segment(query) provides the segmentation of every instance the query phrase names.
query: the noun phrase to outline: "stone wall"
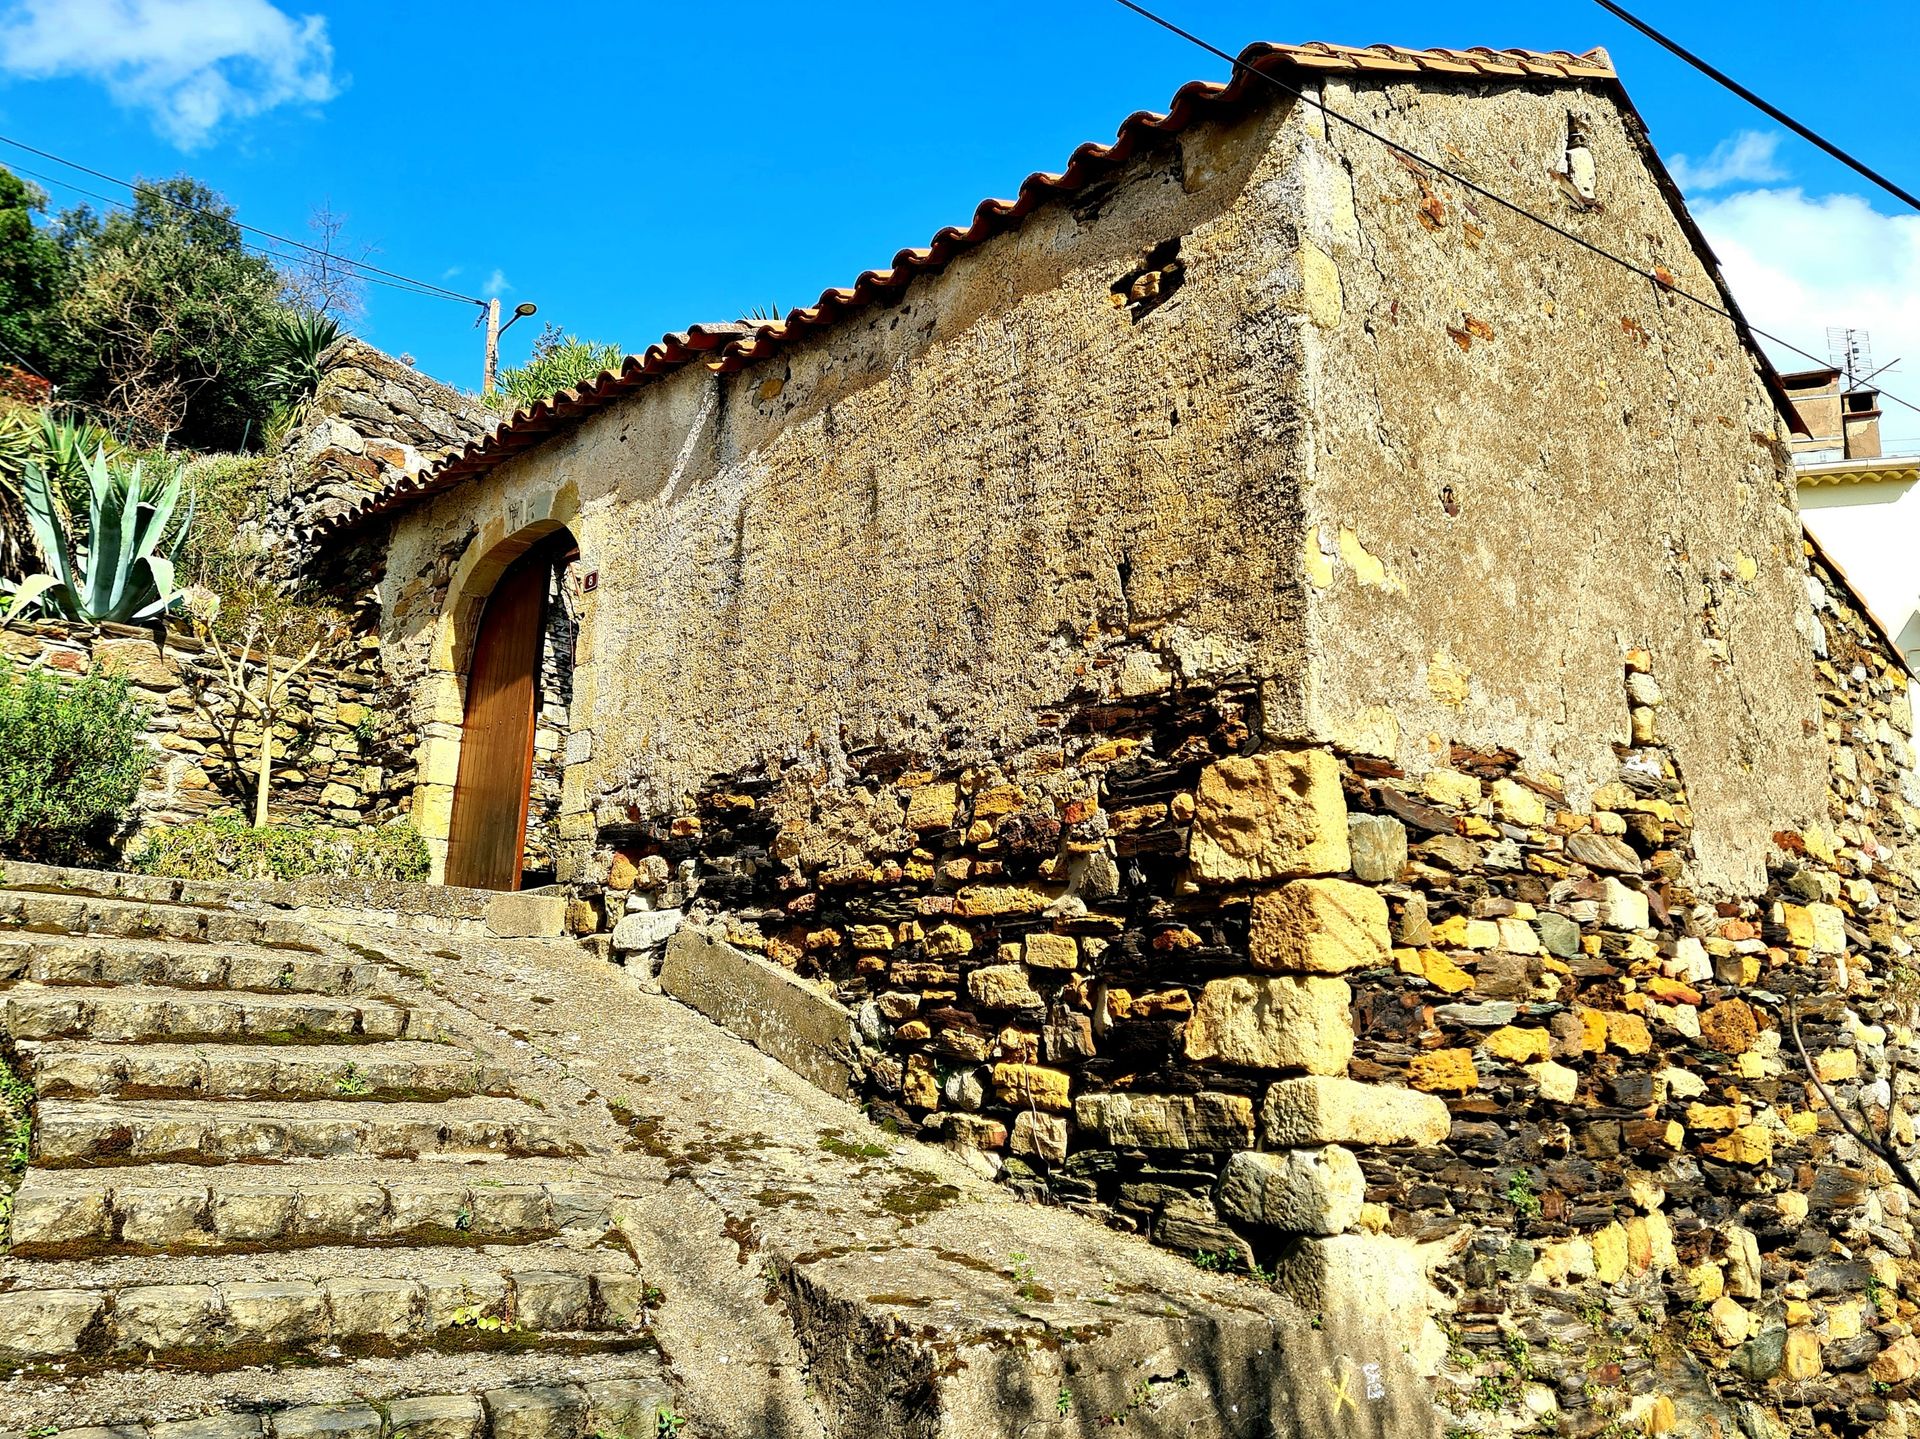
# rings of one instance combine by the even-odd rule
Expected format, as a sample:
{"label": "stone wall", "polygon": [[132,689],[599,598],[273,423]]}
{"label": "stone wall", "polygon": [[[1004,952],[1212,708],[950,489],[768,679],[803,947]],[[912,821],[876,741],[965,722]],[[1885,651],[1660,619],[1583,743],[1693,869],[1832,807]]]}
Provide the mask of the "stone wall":
{"label": "stone wall", "polygon": [[549,585],[538,672],[535,679],[535,733],[526,836],[523,848],[523,873],[540,876],[543,883],[552,881],[557,865],[566,740],[570,727],[576,629],[571,566],[563,564],[554,567]]}
{"label": "stone wall", "polygon": [[321,379],[303,418],[280,451],[285,477],[270,498],[270,528],[304,545],[315,527],[346,511],[356,502],[463,449],[499,420],[499,414],[475,397],[450,388],[355,338],[347,335],[320,356]]}
{"label": "stone wall", "polygon": [[[169,632],[162,645],[152,630],[113,625],[92,628],[48,621],[0,628],[0,658],[20,671],[38,667],[63,675],[80,675],[92,667],[126,677],[150,716],[145,732],[154,757],[125,840],[146,829],[228,814],[251,818],[261,734],[251,715],[233,732],[230,702],[215,681],[221,671],[195,636]],[[272,736],[275,758],[270,814],[276,822],[345,826],[377,824],[406,813],[411,800],[413,736],[395,727],[381,692],[376,650],[363,647],[353,668],[312,667],[295,678]]]}
{"label": "stone wall", "polygon": [[1613,777],[1575,805],[1558,777],[1503,751],[1456,746],[1418,778],[1381,759],[1274,742],[1246,684],[1196,688],[1150,672],[1151,649],[1118,649],[1112,667],[1139,677],[1125,702],[1061,704],[1043,736],[982,765],[930,770],[899,754],[858,754],[829,789],[815,760],[734,775],[702,792],[696,813],[622,841],[599,901],[611,915],[685,905],[695,922],[818,983],[857,1011],[870,1109],[903,1131],[937,1139],[1036,1197],[1090,1211],[1207,1263],[1273,1274],[1296,1294],[1391,1293],[1407,1344],[1472,1431],[1749,1433],[1866,1433],[1907,1402],[1920,1361],[1909,1195],[1845,1133],[1815,1077],[1846,1112],[1912,1150],[1915,1069],[1916,787],[1907,672],[1823,561],[1809,551],[1819,650],[1803,657],[1822,692],[1833,787],[1827,816],[1779,835],[1764,885],[1736,899],[1695,888],[1692,795],[1661,730],[1669,705],[1647,650],[1616,655],[1620,743]]}

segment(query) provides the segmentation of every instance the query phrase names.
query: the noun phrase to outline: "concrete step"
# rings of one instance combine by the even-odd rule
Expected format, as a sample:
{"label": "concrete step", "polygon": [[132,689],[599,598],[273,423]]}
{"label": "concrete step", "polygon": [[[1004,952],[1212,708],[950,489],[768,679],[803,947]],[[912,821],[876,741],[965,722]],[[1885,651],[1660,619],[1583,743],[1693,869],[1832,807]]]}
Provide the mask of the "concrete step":
{"label": "concrete step", "polygon": [[211,1171],[195,1165],[158,1165],[100,1170],[30,1171],[16,1193],[9,1237],[16,1257],[133,1253],[246,1253],[337,1245],[529,1243],[565,1233],[598,1243],[611,1224],[608,1189],[570,1164],[523,1159],[497,1166],[427,1161],[368,1173],[363,1163],[293,1162],[267,1169],[241,1166]]}
{"label": "concrete step", "polygon": [[227,989],[283,993],[341,995],[375,992],[392,986],[392,977],[377,964],[294,951],[163,940],[114,939],[80,936],[0,932],[0,985],[25,980],[48,985],[150,985],[187,990]]}
{"label": "concrete step", "polygon": [[0,929],[11,928],[37,933],[177,940],[202,943],[261,946],[317,953],[321,946],[313,930],[303,923],[269,914],[244,913],[222,908],[16,889],[0,889]]}
{"label": "concrete step", "polygon": [[332,1349],[361,1353],[397,1353],[419,1345],[486,1347],[563,1339],[591,1343],[642,1335],[649,1286],[629,1265],[611,1265],[614,1255],[602,1250],[592,1264],[543,1269],[473,1265],[397,1274],[377,1262],[321,1279],[232,1279],[208,1284],[168,1274],[166,1283],[132,1282],[67,1287],[19,1286],[0,1292],[0,1373],[47,1361],[77,1358],[98,1366],[162,1361],[241,1364]]}
{"label": "concrete step", "polygon": [[108,989],[23,984],[0,994],[0,1029],[17,1041],[80,1038],[113,1043],[201,1040],[212,1041],[249,1039],[271,1043],[358,1042],[398,1039],[433,1040],[439,1033],[432,1015],[379,1000],[327,996],[194,991],[139,985]]}
{"label": "concrete step", "polygon": [[[685,1407],[659,1353],[644,1346],[594,1353],[416,1351],[399,1357],[345,1357],[329,1364],[306,1358],[289,1367],[255,1366],[210,1374],[192,1366],[168,1365],[64,1375],[57,1385],[4,1384],[9,1403],[0,1439],[372,1439],[653,1439],[662,1432],[661,1413],[677,1419],[676,1406]],[[708,1433],[689,1424],[685,1436]]]}
{"label": "concrete step", "polygon": [[45,1168],[163,1162],[213,1164],[270,1161],[301,1157],[409,1159],[425,1155],[474,1154],[556,1156],[581,1152],[565,1124],[544,1118],[539,1111],[520,1101],[475,1097],[428,1105],[403,1102],[373,1105],[337,1100],[304,1102],[294,1107],[274,1102],[137,1101],[131,1102],[47,1100],[37,1103],[32,1164]]}
{"label": "concrete step", "polygon": [[427,1102],[468,1095],[511,1097],[516,1093],[508,1067],[444,1044],[395,1041],[344,1046],[294,1045],[285,1046],[140,1044],[116,1045],[58,1039],[18,1043],[18,1056],[40,1098],[352,1099]]}

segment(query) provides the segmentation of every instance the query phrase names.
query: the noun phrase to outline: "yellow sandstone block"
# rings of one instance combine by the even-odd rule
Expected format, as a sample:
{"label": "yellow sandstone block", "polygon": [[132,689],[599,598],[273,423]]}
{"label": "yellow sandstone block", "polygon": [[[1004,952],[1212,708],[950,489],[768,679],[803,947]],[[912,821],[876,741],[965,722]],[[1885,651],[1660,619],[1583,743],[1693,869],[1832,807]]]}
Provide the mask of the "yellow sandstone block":
{"label": "yellow sandstone block", "polygon": [[1507,1026],[1493,1032],[1484,1041],[1487,1052],[1493,1056],[1511,1063],[1519,1064],[1548,1059],[1551,1052],[1550,1036],[1544,1029]]}
{"label": "yellow sandstone block", "polygon": [[1464,1093],[1477,1087],[1479,1078],[1470,1051],[1463,1049],[1446,1049],[1416,1055],[1409,1064],[1409,1082],[1414,1088],[1429,1092],[1451,1091]]}

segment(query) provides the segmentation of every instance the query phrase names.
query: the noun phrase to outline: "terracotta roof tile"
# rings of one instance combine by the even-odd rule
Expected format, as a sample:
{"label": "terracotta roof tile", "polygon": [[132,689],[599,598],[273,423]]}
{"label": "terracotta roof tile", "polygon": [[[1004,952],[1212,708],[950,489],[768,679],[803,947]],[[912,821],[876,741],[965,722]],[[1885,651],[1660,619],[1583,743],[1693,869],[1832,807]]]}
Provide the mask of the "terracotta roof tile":
{"label": "terracotta roof tile", "polygon": [[1383,44],[1357,48],[1312,41],[1302,45],[1253,44],[1243,51],[1230,83],[1194,81],[1179,88],[1165,112],[1139,111],[1124,120],[1112,144],[1089,142],[1076,148],[1062,172],[1035,172],[1022,183],[1015,199],[982,200],[967,227],[945,227],[925,246],[900,250],[886,269],[865,271],[851,287],[827,289],[815,302],[771,323],[698,325],[667,335],[616,370],[515,412],[486,436],[429,471],[402,481],[327,524],[325,531],[339,531],[485,472],[540,443],[550,434],[661,376],[700,361],[718,373],[731,373],[779,349],[796,336],[832,323],[849,310],[893,299],[916,276],[941,269],[956,255],[1012,227],[1046,200],[1079,190],[1098,175],[1126,162],[1144,139],[1181,132],[1204,115],[1239,106],[1258,82],[1247,71],[1357,72],[1371,75],[1426,74],[1449,78],[1537,78],[1549,80],[1618,80],[1606,51],[1597,48],[1584,54],[1484,48],[1422,50]]}

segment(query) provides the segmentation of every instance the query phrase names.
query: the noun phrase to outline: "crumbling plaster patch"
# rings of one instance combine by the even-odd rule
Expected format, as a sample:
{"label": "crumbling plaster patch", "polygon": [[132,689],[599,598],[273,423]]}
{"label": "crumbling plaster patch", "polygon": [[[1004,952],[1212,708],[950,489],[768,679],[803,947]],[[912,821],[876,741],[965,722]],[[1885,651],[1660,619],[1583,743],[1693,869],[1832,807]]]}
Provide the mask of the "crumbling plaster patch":
{"label": "crumbling plaster patch", "polygon": [[[1620,648],[1647,645],[1670,682],[1669,735],[1697,807],[1698,882],[1710,890],[1756,885],[1773,829],[1817,814],[1823,788],[1817,700],[1801,657],[1809,617],[1800,579],[1797,518],[1786,505],[1773,408],[1731,325],[1340,126],[1318,124],[1301,159],[1311,209],[1303,228],[1340,266],[1343,323],[1305,335],[1313,437],[1307,521],[1339,539],[1339,556],[1310,561],[1308,737],[1338,739],[1382,706],[1400,718],[1402,763],[1416,773],[1446,758],[1449,743],[1516,749],[1527,763],[1562,774],[1577,802],[1617,768],[1613,745],[1628,741],[1615,675]],[[1435,89],[1327,82],[1327,104],[1374,124],[1390,110],[1393,133],[1425,154],[1643,266],[1664,265],[1694,295],[1717,293],[1653,183],[1625,116],[1606,95],[1583,97],[1599,204],[1576,210],[1550,174],[1565,159],[1568,95],[1513,86]]]}

